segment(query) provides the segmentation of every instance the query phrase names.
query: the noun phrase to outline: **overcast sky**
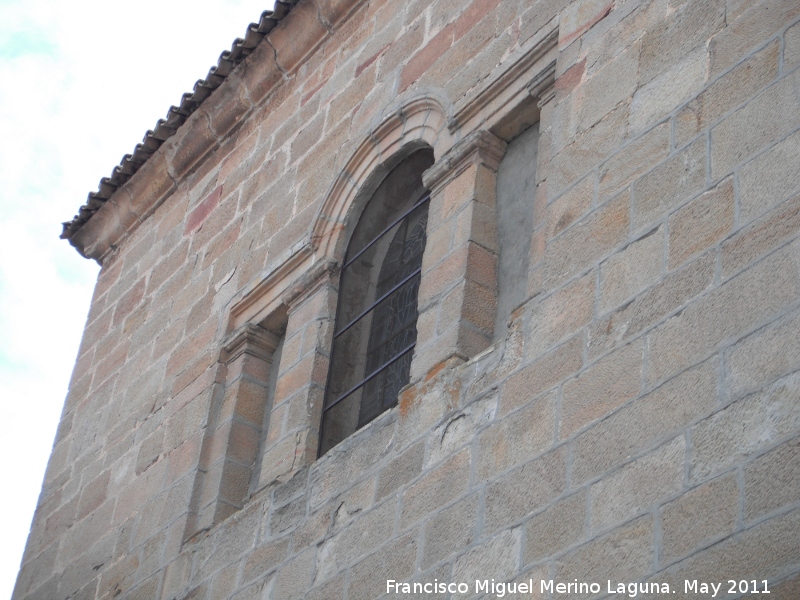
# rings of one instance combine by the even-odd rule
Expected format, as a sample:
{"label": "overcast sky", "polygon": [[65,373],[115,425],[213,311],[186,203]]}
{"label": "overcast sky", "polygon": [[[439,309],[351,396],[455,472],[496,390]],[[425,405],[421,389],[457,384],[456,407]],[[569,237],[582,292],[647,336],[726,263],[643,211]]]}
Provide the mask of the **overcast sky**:
{"label": "overcast sky", "polygon": [[104,0],[0,0],[0,468],[4,485],[0,505],[0,598],[10,598],[54,437],[98,269],[96,263],[82,259],[66,241],[58,239],[61,222],[70,219],[98,183],[142,137],[205,74],[218,57],[266,9],[272,9],[273,0],[141,0],[123,3]]}

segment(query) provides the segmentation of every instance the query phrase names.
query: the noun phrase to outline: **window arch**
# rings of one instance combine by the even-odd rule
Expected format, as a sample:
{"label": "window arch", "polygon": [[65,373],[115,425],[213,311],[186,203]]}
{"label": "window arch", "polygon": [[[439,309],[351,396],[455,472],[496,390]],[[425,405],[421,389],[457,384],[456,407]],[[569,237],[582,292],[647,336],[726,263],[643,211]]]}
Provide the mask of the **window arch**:
{"label": "window arch", "polygon": [[322,454],[396,404],[398,392],[408,382],[412,355],[416,340],[417,301],[428,214],[428,195],[422,183],[422,173],[434,163],[433,151],[426,149],[416,151],[401,162],[384,178],[365,206],[352,232],[344,258],[340,281],[339,296],[330,367],[323,409],[319,454]]}

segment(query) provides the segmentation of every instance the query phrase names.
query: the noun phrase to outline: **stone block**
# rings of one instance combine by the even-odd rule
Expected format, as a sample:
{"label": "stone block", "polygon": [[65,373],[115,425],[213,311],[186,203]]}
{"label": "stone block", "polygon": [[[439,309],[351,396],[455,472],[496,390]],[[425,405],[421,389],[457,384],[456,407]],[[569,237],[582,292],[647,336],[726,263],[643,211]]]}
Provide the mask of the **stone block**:
{"label": "stone block", "polygon": [[275,60],[275,51],[269,43],[258,44],[246,62],[246,68],[240,73],[242,85],[246,91],[251,102],[256,105],[268,95],[282,79],[282,73]]}
{"label": "stone block", "polygon": [[630,142],[600,167],[599,194],[599,200],[603,201],[618,190],[627,186],[641,175],[655,166],[668,156],[670,149],[670,129],[668,123],[662,123],[646,133]]}
{"label": "stone block", "polygon": [[729,176],[715,187],[696,198],[669,217],[669,230],[667,263],[670,270],[684,263],[687,259],[712,247],[727,236],[734,228],[735,204],[733,179]]}
{"label": "stone block", "polygon": [[464,554],[456,559],[453,565],[453,575],[452,580],[458,582],[473,582],[477,580],[495,579],[501,581],[509,578],[519,569],[519,559],[521,543],[521,529],[517,528],[504,531],[495,537],[469,550]]}
{"label": "stone block", "polygon": [[800,64],[800,24],[795,24],[786,31],[784,35],[784,55],[783,53],[784,68],[787,72],[792,70]]}
{"label": "stone block", "polygon": [[696,95],[704,86],[707,76],[707,58],[705,46],[700,46],[681,61],[651,80],[636,91],[631,105],[630,124],[631,135],[643,131],[652,125],[667,118],[670,113],[683,103]]}
{"label": "stone block", "polygon": [[653,326],[713,284],[715,257],[714,253],[709,253],[675,272],[666,276],[663,280],[618,309],[593,323],[588,330],[588,358],[592,359],[614,348],[643,331]]}
{"label": "stone block", "polygon": [[671,588],[680,591],[684,590],[684,581],[719,581],[719,573],[725,573],[724,579],[745,580],[774,580],[793,570],[800,551],[800,510],[796,509],[789,513],[761,522],[702,551],[696,553],[655,576],[654,580],[669,584]]}
{"label": "stone block", "polygon": [[753,97],[775,79],[778,73],[778,64],[780,45],[775,41],[709,85],[706,89],[679,111],[675,120],[675,129],[676,145],[680,147],[736,107]]}
{"label": "stone block", "polygon": [[306,516],[306,509],[307,499],[302,496],[280,507],[273,507],[269,517],[269,530],[272,537],[278,537],[296,526],[304,520]]}
{"label": "stone block", "polygon": [[569,4],[561,13],[559,18],[564,20],[559,29],[559,48],[565,48],[574,40],[590,29],[598,22],[607,16],[615,5],[605,0],[581,0]]}
{"label": "stone block", "polygon": [[[554,581],[571,582],[575,580],[579,582],[636,581],[651,572],[653,563],[655,537],[653,516],[645,515],[613,530],[604,536],[595,538],[563,556],[556,564]],[[553,598],[571,598],[572,594],[556,594]]]}
{"label": "stone block", "polygon": [[434,512],[439,508],[461,496],[466,490],[468,486],[470,473],[470,455],[469,450],[465,449],[423,476],[420,480],[406,489],[402,495],[401,526],[405,527]]}
{"label": "stone block", "polygon": [[755,260],[762,257],[792,238],[800,231],[800,194],[778,206],[750,225],[738,231],[721,245],[722,278],[727,278]]}
{"label": "stone block", "polygon": [[390,499],[377,507],[357,517],[344,529],[324,542],[319,549],[317,559],[316,578],[321,581],[329,579],[344,568],[357,562],[359,558],[371,552],[393,537],[396,509],[396,503],[395,499]]}
{"label": "stone block", "polygon": [[327,35],[328,31],[318,17],[318,10],[313,2],[304,2],[294,6],[289,15],[282,20],[279,25],[268,34],[267,39],[274,49],[277,63],[283,71],[290,72],[294,71],[308,55]]}
{"label": "stone block", "polygon": [[490,290],[496,289],[496,255],[471,241],[459,248],[455,249],[438,265],[427,265],[423,257],[423,270],[419,293],[419,306],[421,311],[428,307],[444,293],[466,280],[470,280]]}
{"label": "stone block", "polygon": [[403,581],[409,579],[414,573],[418,549],[417,537],[418,533],[415,529],[408,533],[393,540],[365,559],[361,561],[351,569],[348,590],[348,600],[372,600],[385,589],[387,578]]}
{"label": "stone block", "polygon": [[585,540],[587,536],[587,494],[584,489],[564,499],[531,518],[525,528],[525,534],[526,543],[523,556],[523,563],[528,564],[538,562],[548,557],[553,556]]}
{"label": "stone block", "polygon": [[460,398],[460,384],[449,381],[445,377],[435,378],[437,372],[449,367],[453,367],[461,363],[463,359],[456,356],[451,356],[440,362],[434,362],[432,368],[430,362],[420,363],[425,367],[415,372],[418,350],[417,348],[411,370],[411,378],[419,377],[427,379],[423,384],[407,389],[401,393],[399,400],[399,416],[398,439],[407,440],[416,440],[442,421],[444,417],[458,406]]}
{"label": "stone block", "polygon": [[725,354],[728,377],[728,387],[730,394],[734,397],[753,391],[777,378],[798,368],[797,358],[800,354],[800,312],[795,312],[760,329],[731,347]]}
{"label": "stone block", "polygon": [[590,208],[594,200],[595,177],[589,175],[549,204],[546,210],[546,238],[550,239],[569,227],[587,212]]}
{"label": "stone block", "polygon": [[[591,128],[577,135],[572,143],[566,146],[553,156],[549,165],[550,173],[548,180],[548,196],[552,198],[581,178],[594,167],[599,164],[621,146],[627,134],[629,111],[629,102],[623,102]],[[567,126],[559,120],[554,120],[553,127]]]}
{"label": "stone block", "polygon": [[541,511],[566,491],[566,451],[563,446],[539,458],[533,460],[511,471],[504,476],[487,485],[484,512],[484,533],[491,533],[518,522],[527,515]]}
{"label": "stone block", "polygon": [[739,487],[734,474],[728,474],[692,489],[676,499],[665,504],[661,509],[662,540],[661,545],[661,559],[664,564],[668,564],[709,543],[732,533],[735,529],[739,510]]}
{"label": "stone block", "polygon": [[679,436],[646,455],[625,465],[619,470],[607,476],[591,486],[591,522],[593,531],[603,530],[624,522],[650,509],[652,505],[678,493],[683,485],[686,456],[686,441],[684,436]]}
{"label": "stone block", "polygon": [[207,113],[201,108],[194,112],[187,120],[184,126],[180,127],[174,136],[165,141],[160,150],[164,152],[167,164],[166,172],[175,180],[185,177],[200,160],[209,153],[218,141],[210,128]]}
{"label": "stone block", "polygon": [[651,27],[645,34],[642,41],[641,78],[642,83],[646,83],[665,70],[676,63],[693,49],[706,44],[707,40],[725,26],[725,1],[716,0],[712,2],[695,3],[691,2],[682,5],[665,19]]}
{"label": "stone block", "polygon": [[358,3],[351,0],[314,0],[318,10],[320,18],[328,28],[332,28],[340,23],[341,20],[348,16],[350,12],[356,8]]}
{"label": "stone block", "polygon": [[564,440],[588,424],[605,416],[630,399],[639,395],[642,385],[642,373],[643,345],[640,339],[614,351],[586,369],[579,376],[564,384],[562,394],[558,437]]}
{"label": "stone block", "polygon": [[[573,96],[576,124],[576,132],[581,132],[593,126],[610,112],[615,109],[618,104],[632,96],[637,89],[639,49],[639,44],[635,43],[597,71],[593,73],[580,85],[576,89]],[[574,2],[570,7],[580,5],[582,2]],[[605,0],[598,0],[604,4]]]}
{"label": "stone block", "polygon": [[663,215],[704,189],[706,182],[706,147],[704,139],[699,139],[683,150],[679,152],[635,182],[634,187],[633,216],[633,228],[637,230],[658,221]]}
{"label": "stone block", "polygon": [[740,223],[748,223],[800,189],[800,175],[794,167],[800,160],[800,132],[795,132],[746,164],[742,166],[739,176],[740,212],[739,219]]}
{"label": "stone block", "polygon": [[690,459],[690,477],[692,481],[699,481],[734,466],[800,428],[800,405],[796,400],[800,391],[800,374],[795,373],[779,380],[767,388],[739,400],[700,422],[692,428],[693,446]]}
{"label": "stone block", "polygon": [[310,548],[296,556],[278,570],[275,581],[273,590],[275,597],[287,600],[305,598],[307,590],[311,587],[315,565],[315,548]]}
{"label": "stone block", "polygon": [[574,337],[557,348],[510,376],[503,385],[500,403],[500,414],[504,415],[526,404],[543,392],[577,372],[583,365],[583,340],[581,335]]}
{"label": "stone block", "polygon": [[536,304],[530,312],[531,331],[526,341],[528,358],[534,360],[542,355],[548,349],[571,336],[591,320],[594,302],[595,276],[590,273],[571,283]]}
{"label": "stone block", "polygon": [[452,45],[454,38],[454,28],[451,26],[447,26],[437,33],[434,37],[430,39],[426,45],[407,61],[401,72],[399,91],[401,92],[405,90],[421,77]]}
{"label": "stone block", "polygon": [[800,95],[797,91],[800,72],[796,71],[775,83],[725,119],[711,130],[711,175],[714,180],[721,178],[733,170],[738,164],[759,151],[768,147],[800,126]]}
{"label": "stone block", "polygon": [[797,437],[760,456],[744,467],[744,517],[747,522],[797,503],[800,499],[800,440]]}
{"label": "stone block", "polygon": [[292,544],[293,548],[300,548],[307,547],[321,542],[324,537],[328,535],[329,530],[331,526],[331,513],[329,508],[324,508],[312,514],[306,519],[300,522],[298,526],[292,533]]}
{"label": "stone block", "polygon": [[[372,507],[373,501],[375,494],[375,477],[371,477],[357,484],[352,488],[341,495],[334,501],[336,508],[333,512],[331,519],[331,531],[339,531],[354,519],[359,517]],[[326,511],[323,507],[322,511]]]}
{"label": "stone block", "polygon": [[726,340],[735,340],[766,319],[778,313],[795,302],[800,292],[800,274],[793,268],[800,242],[796,242],[775,252],[764,260],[688,305],[684,310],[669,319],[648,335],[649,353],[647,379],[648,383],[656,382],[700,360],[725,344]]}
{"label": "stone block", "polygon": [[439,562],[456,553],[459,549],[469,546],[475,539],[478,504],[478,496],[474,494],[435,514],[425,525],[423,552],[421,567],[425,569]]}
{"label": "stone block", "polygon": [[414,22],[407,27],[404,32],[383,51],[379,60],[379,78],[385,80],[396,68],[404,63],[407,57],[413,55],[414,51],[420,47],[425,37],[425,26],[424,22]]}
{"label": "stone block", "polygon": [[552,392],[544,395],[527,406],[498,422],[493,423],[479,434],[477,443],[478,455],[476,471],[480,479],[487,479],[539,454],[552,445],[555,436],[556,416],[556,393]]}
{"label": "stone block", "polygon": [[571,278],[582,273],[591,266],[596,264],[613,249],[623,243],[628,237],[630,222],[630,195],[624,192],[587,215],[557,237],[547,242],[544,258],[544,285],[551,290]]}
{"label": "stone block", "polygon": [[576,439],[573,448],[572,483],[578,485],[601,475],[628,460],[678,434],[691,424],[710,413],[717,404],[717,361],[711,360],[684,372],[641,398],[624,406],[592,427]]}
{"label": "stone block", "polygon": [[497,412],[497,394],[491,393],[476,401],[469,403],[464,409],[451,415],[433,430],[428,445],[428,455],[424,465],[425,469],[435,465],[460,450],[463,446],[471,444],[474,440],[476,431],[494,420]]}
{"label": "stone block", "polygon": [[231,131],[235,126],[241,122],[252,106],[240,74],[234,70],[226,79],[203,103],[203,108],[208,115],[210,129],[217,138],[221,138]]}
{"label": "stone block", "polygon": [[645,234],[605,260],[600,266],[599,297],[598,309],[601,314],[619,306],[625,301],[641,293],[661,278],[664,262],[664,229],[660,227]]}
{"label": "stone block", "polygon": [[800,15],[800,7],[791,2],[783,2],[779,0],[765,0],[761,2],[755,2],[745,11],[737,15],[736,19],[710,40],[709,48],[710,54],[710,67],[712,75],[725,71],[731,66],[735,64],[750,51],[771,37]]}

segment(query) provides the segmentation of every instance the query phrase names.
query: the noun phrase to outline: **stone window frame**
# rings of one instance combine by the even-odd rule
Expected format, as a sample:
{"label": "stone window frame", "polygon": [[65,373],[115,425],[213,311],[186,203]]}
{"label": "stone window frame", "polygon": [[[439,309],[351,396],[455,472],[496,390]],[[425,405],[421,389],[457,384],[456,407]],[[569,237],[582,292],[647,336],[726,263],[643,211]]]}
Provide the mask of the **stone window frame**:
{"label": "stone window frame", "polygon": [[[318,455],[322,455],[395,405],[401,388],[408,382],[410,363],[416,341],[417,301],[422,259],[426,238],[429,195],[422,182],[422,174],[432,161],[432,150],[420,147],[395,165],[389,164],[375,174],[377,188],[364,203],[352,208],[347,245],[340,276],[336,324],[331,351],[332,366],[329,373],[323,410]],[[391,317],[387,322],[377,316],[388,309],[393,315],[404,314],[405,324],[389,339],[383,337],[397,322]],[[415,223],[417,251],[407,256],[407,226]],[[388,344],[388,351],[375,354],[371,348],[376,334]],[[389,270],[390,288],[381,289],[379,279],[388,273],[384,270],[393,263],[398,270]],[[401,349],[390,343],[396,336],[403,340]],[[394,262],[389,262],[392,251],[401,253]],[[394,243],[401,232],[404,240],[399,247]],[[389,381],[392,373],[397,377],[393,388]],[[367,186],[361,195],[366,196],[373,186]]]}
{"label": "stone window frame", "polygon": [[[376,173],[422,147],[432,148],[436,162],[422,177],[431,194],[426,245],[419,296],[418,338],[412,362],[409,387],[445,363],[465,362],[491,346],[497,279],[494,201],[496,173],[508,140],[535,122],[540,122],[540,150],[549,133],[558,28],[555,19],[488,78],[477,91],[453,105],[434,92],[403,94],[367,133],[332,185],[306,236],[281,256],[260,278],[233,298],[228,323],[229,334],[221,352],[221,363],[235,373],[239,357],[261,355],[262,364],[269,349],[260,330],[276,313],[285,315],[287,365],[281,364],[273,404],[268,407],[259,488],[287,480],[317,459],[320,427],[338,295],[338,272],[349,239],[348,225]],[[536,295],[541,232],[533,231],[528,296]],[[196,513],[190,534],[216,523],[236,508]],[[211,465],[228,451],[229,445],[218,443],[204,453],[204,464]],[[220,486],[197,485],[195,497],[219,496]],[[220,399],[225,396],[225,376],[219,382]],[[540,162],[536,180],[547,177]]]}

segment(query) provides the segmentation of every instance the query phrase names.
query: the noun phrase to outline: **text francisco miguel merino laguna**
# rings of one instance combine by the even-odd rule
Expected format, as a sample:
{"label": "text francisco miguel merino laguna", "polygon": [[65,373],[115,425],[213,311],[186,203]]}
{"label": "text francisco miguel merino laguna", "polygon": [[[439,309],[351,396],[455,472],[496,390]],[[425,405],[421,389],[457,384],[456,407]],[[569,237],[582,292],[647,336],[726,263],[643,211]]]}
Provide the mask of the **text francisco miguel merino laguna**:
{"label": "text francisco miguel merino laguna", "polygon": [[[507,594],[533,594],[536,590],[532,579],[521,582],[497,582],[493,579],[489,580],[475,580],[473,588],[466,582],[425,582],[405,583],[389,579],[386,583],[386,594],[467,594],[474,590],[474,594],[483,593],[492,594],[498,598],[502,598]],[[596,582],[557,582],[553,580],[541,580],[538,587],[540,592],[595,595],[601,593],[622,595],[633,598],[641,594],[673,594],[682,590],[672,589],[668,583],[628,583],[607,581],[606,586]],[[714,598],[721,590],[722,582],[705,583],[694,580],[685,580],[683,594],[703,594]],[[763,581],[763,589],[757,593],[768,593],[767,582]],[[753,593],[758,590],[758,583],[753,580]]]}

